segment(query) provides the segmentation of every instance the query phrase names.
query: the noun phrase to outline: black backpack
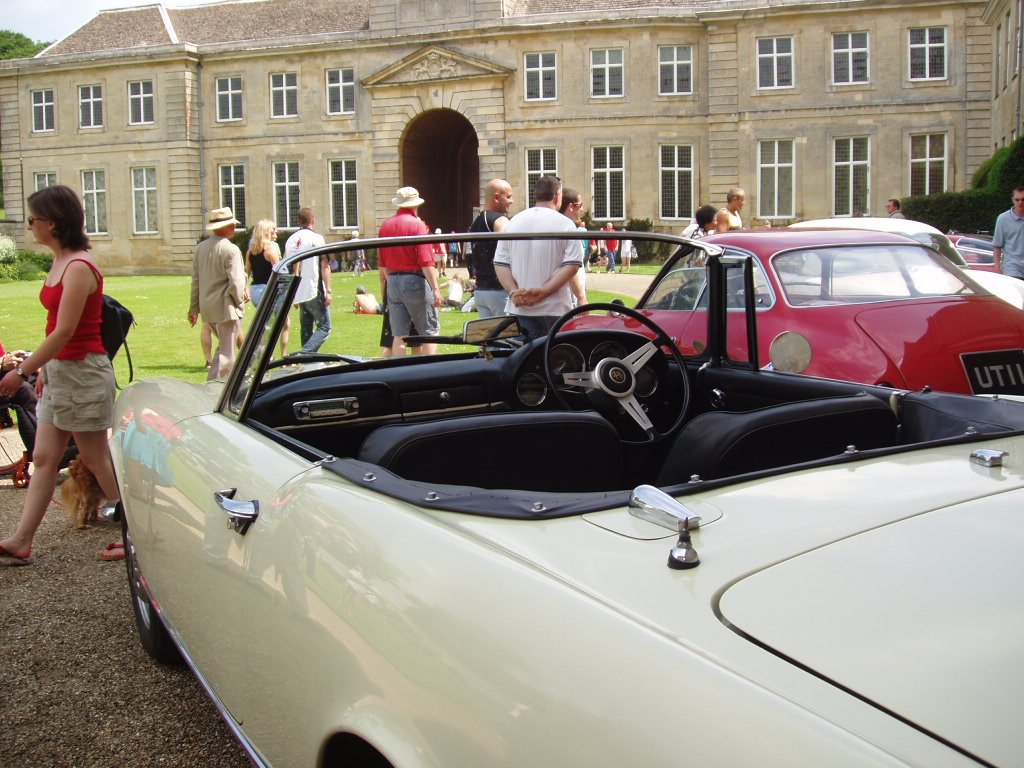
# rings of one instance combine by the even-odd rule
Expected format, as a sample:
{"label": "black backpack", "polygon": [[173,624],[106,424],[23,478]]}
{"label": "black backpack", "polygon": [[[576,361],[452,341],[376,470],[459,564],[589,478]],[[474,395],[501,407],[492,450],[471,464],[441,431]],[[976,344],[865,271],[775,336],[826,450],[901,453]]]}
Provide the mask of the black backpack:
{"label": "black backpack", "polygon": [[124,346],[129,366],[129,383],[133,380],[134,375],[133,366],[126,337],[131,328],[136,322],[132,312],[111,296],[104,294],[102,311],[101,334],[103,344],[109,359],[113,359],[122,346]]}

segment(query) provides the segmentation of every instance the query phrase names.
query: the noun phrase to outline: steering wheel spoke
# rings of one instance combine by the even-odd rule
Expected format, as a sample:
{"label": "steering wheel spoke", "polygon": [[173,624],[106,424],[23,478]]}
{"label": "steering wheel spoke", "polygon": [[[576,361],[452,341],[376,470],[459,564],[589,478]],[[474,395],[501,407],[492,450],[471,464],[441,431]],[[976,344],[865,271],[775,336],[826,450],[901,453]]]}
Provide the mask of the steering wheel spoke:
{"label": "steering wheel spoke", "polygon": [[623,399],[619,400],[619,404],[625,411],[637,424],[642,429],[650,435],[656,432],[653,424],[637,399],[631,395]]}
{"label": "steering wheel spoke", "polygon": [[599,387],[592,371],[584,371],[582,372],[573,372],[563,373],[562,378],[565,385],[583,389],[595,389]]}
{"label": "steering wheel spoke", "polygon": [[623,360],[635,374],[657,353],[657,347],[652,343],[648,343],[626,356]]}

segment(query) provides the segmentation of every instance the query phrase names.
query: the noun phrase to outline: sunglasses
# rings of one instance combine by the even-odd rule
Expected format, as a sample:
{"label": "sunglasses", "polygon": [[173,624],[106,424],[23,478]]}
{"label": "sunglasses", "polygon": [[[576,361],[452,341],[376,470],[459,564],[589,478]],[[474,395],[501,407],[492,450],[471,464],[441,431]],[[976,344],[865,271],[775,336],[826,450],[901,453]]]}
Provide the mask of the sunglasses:
{"label": "sunglasses", "polygon": [[49,220],[43,217],[39,217],[29,216],[27,222],[29,226],[33,226],[36,221],[46,221]]}

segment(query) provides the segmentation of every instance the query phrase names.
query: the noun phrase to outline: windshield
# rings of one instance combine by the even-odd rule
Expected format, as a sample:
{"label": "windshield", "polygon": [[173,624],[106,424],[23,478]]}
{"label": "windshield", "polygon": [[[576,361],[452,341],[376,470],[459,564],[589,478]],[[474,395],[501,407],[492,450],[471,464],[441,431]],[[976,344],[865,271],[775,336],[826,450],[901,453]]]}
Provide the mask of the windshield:
{"label": "windshield", "polygon": [[841,304],[858,304],[909,298],[953,296],[974,293],[955,271],[947,268],[928,250],[911,246],[846,246],[798,250],[775,255],[772,264],[787,300],[794,306],[815,306]]}

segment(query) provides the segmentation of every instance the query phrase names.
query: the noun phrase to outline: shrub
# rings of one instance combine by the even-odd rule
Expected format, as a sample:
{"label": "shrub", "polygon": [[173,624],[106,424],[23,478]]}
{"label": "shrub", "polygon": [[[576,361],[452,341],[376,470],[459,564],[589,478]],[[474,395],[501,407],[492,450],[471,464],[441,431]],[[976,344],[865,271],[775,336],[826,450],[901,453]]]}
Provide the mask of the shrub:
{"label": "shrub", "polygon": [[37,280],[44,279],[52,263],[52,255],[25,250],[17,250],[15,245],[13,258],[7,255],[6,244],[2,242],[4,236],[0,235],[0,282],[6,282],[24,280]]}
{"label": "shrub", "polygon": [[[675,249],[671,244],[648,241],[634,243],[638,261],[653,263],[663,263]],[[646,218],[642,219],[632,218],[625,222],[624,228],[629,231],[642,232],[654,232],[653,220]]]}
{"label": "shrub", "polygon": [[18,250],[16,242],[10,237],[0,233],[0,263],[5,265],[13,263],[17,260]]}

